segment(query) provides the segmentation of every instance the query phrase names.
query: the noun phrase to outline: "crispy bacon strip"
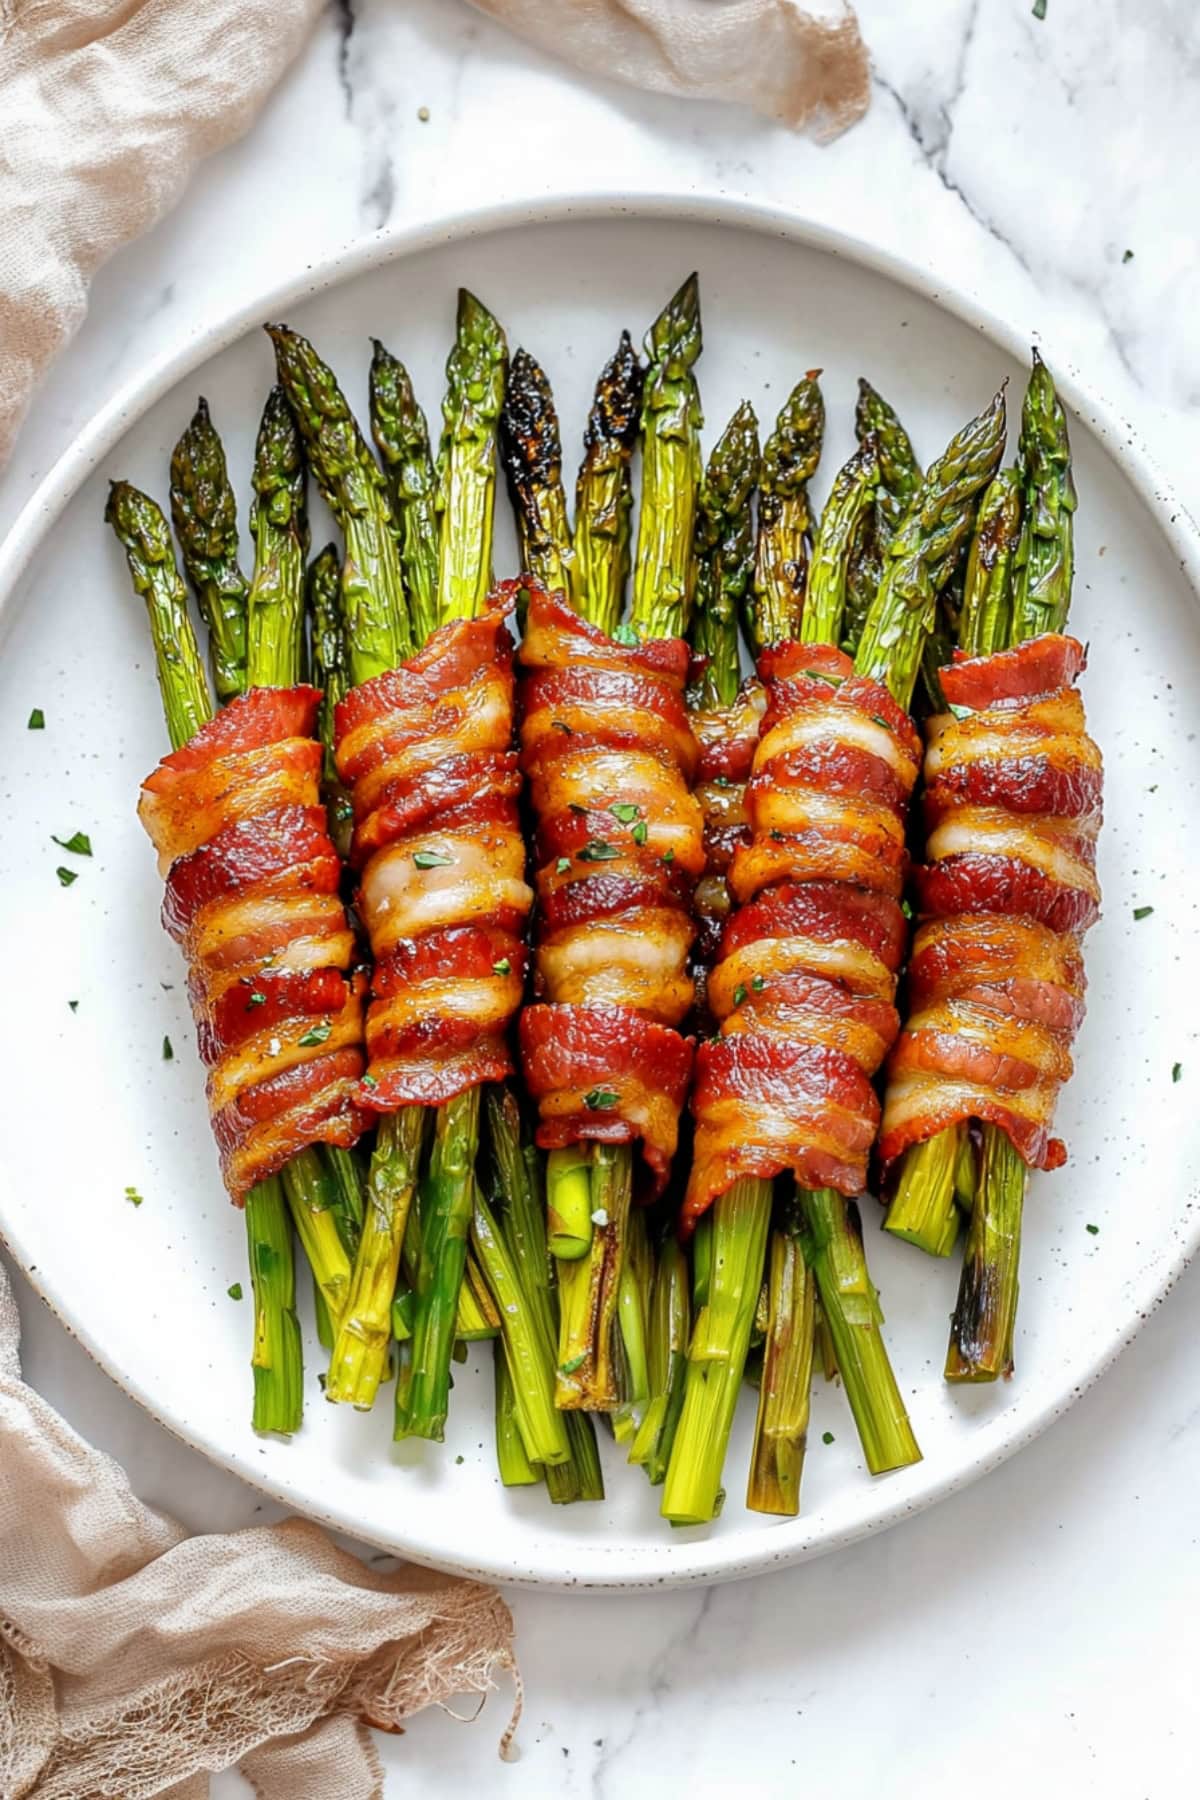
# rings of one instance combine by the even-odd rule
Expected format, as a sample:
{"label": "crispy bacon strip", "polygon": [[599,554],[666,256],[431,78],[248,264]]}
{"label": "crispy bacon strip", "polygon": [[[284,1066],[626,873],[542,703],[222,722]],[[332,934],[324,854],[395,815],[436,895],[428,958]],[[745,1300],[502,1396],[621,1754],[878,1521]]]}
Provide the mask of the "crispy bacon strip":
{"label": "crispy bacon strip", "polygon": [[1100,896],[1095,874],[1095,848],[1102,807],[1102,755],[1086,732],[1083,706],[1074,684],[1086,663],[1082,646],[1073,638],[1049,633],[1001,653],[973,659],[959,658],[941,676],[950,711],[927,722],[926,779],[927,862],[916,877],[924,920],[915,939],[910,975],[910,1018],[891,1055],[879,1153],[885,1168],[909,1147],[969,1118],[999,1126],[1029,1166],[1052,1169],[1065,1161],[1065,1146],[1050,1134],[1058,1090],[1072,1073],[1070,1046],[1083,1015],[1085,986],[1079,939],[1097,915]]}
{"label": "crispy bacon strip", "polygon": [[318,798],[322,748],[313,738],[319,694],[307,686],[287,690],[257,689],[232,701],[184,746],[164,759],[143,786],[138,813],[157,850],[166,885],[162,921],[189,961],[188,985],[201,1057],[209,1071],[207,1092],[226,1185],[235,1202],[311,1143],[353,1145],[368,1121],[355,1096],[363,1068],[363,979],[350,972],[356,943],[339,896],[340,867]]}
{"label": "crispy bacon strip", "polygon": [[411,1104],[441,1104],[478,1083],[503,1080],[513,1071],[508,1030],[521,1001],[525,967],[524,926],[533,896],[525,880],[525,852],[516,809],[521,780],[513,744],[513,647],[504,623],[513,601],[513,583],[498,587],[481,615],[442,626],[418,655],[351,691],[338,706],[334,722],[338,772],[351,794],[354,822],[350,859],[360,876],[359,905],[376,966],[365,1028],[369,1067],[360,1095],[363,1104],[380,1113]]}
{"label": "crispy bacon strip", "polygon": [[694,908],[699,927],[696,948],[696,974],[698,1005],[703,1003],[702,985],[718,954],[721,932],[732,908],[727,877],[735,850],[750,839],[745,787],[750,777],[766,696],[760,682],[747,681],[732,704],[693,711],[693,727],[702,750],[694,793],[703,815],[706,870],[695,889]]}
{"label": "crispy bacon strip", "polygon": [[880,684],[855,675],[851,660],[831,646],[787,644],[764,652],[758,665],[768,701],[745,798],[751,835],[734,850],[728,884],[740,907],[723,929],[719,959],[708,980],[708,1003],[721,1035],[698,1050],[692,1106],[696,1122],[694,1158],[682,1216],[685,1231],[739,1177],[769,1178],[788,1169],[804,1187],[831,1187],[850,1196],[862,1191],[880,1112],[871,1081],[900,1028],[893,1000],[907,933],[899,901],[906,873],[905,816],[918,769],[919,741],[909,720]]}
{"label": "crispy bacon strip", "polygon": [[689,656],[683,640],[665,639],[627,647],[579,618],[564,601],[533,586],[520,654],[521,758],[535,814],[536,914],[535,991],[547,1004],[526,1008],[520,1031],[525,1078],[540,1104],[539,1143],[548,1148],[587,1138],[611,1142],[641,1141],[651,1185],[660,1189],[670,1168],[692,1051],[676,1029],[691,1008],[694,990],[687,962],[696,929],[689,910],[693,886],[704,868],[703,820],[690,788],[701,757],[682,697]]}

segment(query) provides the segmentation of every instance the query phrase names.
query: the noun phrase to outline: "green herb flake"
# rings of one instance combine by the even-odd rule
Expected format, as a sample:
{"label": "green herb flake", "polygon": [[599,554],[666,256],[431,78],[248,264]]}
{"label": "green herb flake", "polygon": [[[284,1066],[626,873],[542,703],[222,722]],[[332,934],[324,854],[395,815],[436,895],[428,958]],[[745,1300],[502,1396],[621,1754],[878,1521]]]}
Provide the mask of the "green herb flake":
{"label": "green herb flake", "polygon": [[740,1007],[745,1001],[747,997],[747,989],[745,985],[739,983],[735,988],[733,996],[733,1002],[735,1007]]}
{"label": "green herb flake", "polygon": [[1154,911],[1154,907],[1150,905],[1144,905],[1133,909],[1132,915],[1135,922],[1139,922],[1147,917],[1152,915]]}
{"label": "green herb flake", "polygon": [[[461,1453],[455,1456],[455,1464],[460,1466],[463,1465],[465,1459]],[[427,109],[421,109],[426,112],[426,117],[428,116]]]}
{"label": "green herb flake", "polygon": [[1094,1236],[1099,1234],[1100,1228],[1097,1224],[1088,1222],[1085,1227],[1088,1233]]}
{"label": "green herb flake", "polygon": [[440,852],[430,851],[419,851],[413,854],[414,864],[419,868],[425,870],[446,866],[452,866],[454,859]]}
{"label": "green herb flake", "polygon": [[714,785],[719,788],[726,789],[732,785],[731,780],[727,775],[719,775],[714,778]]}
{"label": "green herb flake", "polygon": [[630,623],[622,623],[617,626],[611,634],[612,641],[627,647],[638,647],[640,641],[637,632]]}
{"label": "green herb flake", "polygon": [[842,685],[844,678],[832,676],[818,670],[807,668],[802,671],[803,675],[809,679],[823,684],[835,689]]}
{"label": "green herb flake", "polygon": [[143,1198],[135,1186],[126,1186],[124,1190],[124,1197],[130,1204],[136,1207],[140,1207],[143,1203]]}
{"label": "green herb flake", "polygon": [[631,824],[640,817],[641,811],[640,806],[630,803],[614,803],[608,808],[612,815],[622,824]]}
{"label": "green herb flake", "polygon": [[571,866],[569,857],[559,857],[556,863],[556,872],[560,874],[568,873]]}
{"label": "green herb flake", "polygon": [[901,899],[900,906],[903,916],[910,921],[913,917],[913,909],[910,903],[907,899]]}
{"label": "green herb flake", "polygon": [[265,993],[255,990],[250,993],[247,998],[247,1008],[257,1007],[265,1004],[267,997]]}
{"label": "green herb flake", "polygon": [[827,1430],[822,1435],[822,1443],[829,1446],[835,1442],[834,1434]]}
{"label": "green herb flake", "polygon": [[67,1003],[72,1013],[76,1013],[80,1002],[76,999],[72,999]]}
{"label": "green herb flake", "polygon": [[1134,259],[1134,253],[1131,248],[1126,248],[1122,257],[1122,263],[1126,265]]}
{"label": "green herb flake", "polygon": [[243,1296],[243,1290],[241,1282],[233,1282],[226,1291],[230,1298],[236,1301],[242,1300]]}
{"label": "green herb flake", "polygon": [[644,821],[639,821],[633,825],[631,833],[634,842],[639,846],[644,846],[648,838],[648,824]]}
{"label": "green herb flake", "polygon": [[1172,1082],[1176,1084],[1180,1081],[1182,1072],[1182,1063],[1177,1061],[1173,1064],[1171,1074]]}
{"label": "green herb flake", "polygon": [[674,853],[673,849],[669,848],[663,854],[661,860],[664,864],[671,864],[674,860]]}
{"label": "green herb flake", "polygon": [[580,1368],[586,1359],[586,1352],[581,1352],[579,1355],[560,1365],[558,1372],[564,1375],[568,1375]]}
{"label": "green herb flake", "polygon": [[957,704],[951,703],[949,706],[949,710],[956,720],[961,721],[973,716],[974,709]]}
{"label": "green herb flake", "polygon": [[619,1096],[615,1091],[608,1088],[597,1087],[589,1091],[584,1097],[584,1104],[589,1110],[598,1111],[605,1111],[612,1110],[618,1106]]}
{"label": "green herb flake", "polygon": [[888,720],[880,715],[872,715],[873,722],[881,728],[890,732],[892,728]]}
{"label": "green herb flake", "polygon": [[353,819],[353,803],[347,798],[338,799],[333,808],[334,817],[337,822],[345,823]]}
{"label": "green herb flake", "polygon": [[752,978],[751,987],[754,992],[759,993],[763,991],[766,985],[765,979],[761,974],[757,974]]}
{"label": "green herb flake", "polygon": [[27,730],[45,730],[45,717],[42,709],[36,707],[31,710],[27,724]]}
{"label": "green herb flake", "polygon": [[90,857],[93,853],[90,839],[87,834],[77,830],[71,837],[64,839],[51,833],[51,840],[65,850],[74,854]]}
{"label": "green herb flake", "polygon": [[68,887],[78,879],[78,873],[60,865],[56,869],[55,873],[61,886]]}
{"label": "green herb flake", "polygon": [[493,972],[499,976],[508,976],[511,972],[511,963],[509,958],[502,958],[493,963]]}
{"label": "green herb flake", "polygon": [[1039,21],[1045,20],[1047,13],[1047,8],[1048,0],[1034,0],[1032,8],[1032,16]]}
{"label": "green herb flake", "polygon": [[164,1035],[162,1042],[162,1060],[166,1062],[174,1061],[174,1053],[172,1044],[169,1036]]}
{"label": "green herb flake", "polygon": [[621,853],[618,848],[604,840],[591,840],[585,847],[576,853],[578,860],[589,862],[597,862],[618,859]]}
{"label": "green herb flake", "polygon": [[368,1072],[362,1076],[361,1081],[363,1086],[373,1090],[377,1088],[379,1084],[377,1078],[372,1074]]}
{"label": "green herb flake", "polygon": [[300,1047],[314,1047],[325,1043],[331,1035],[332,1025],[330,1021],[324,1021],[308,1029],[297,1041]]}

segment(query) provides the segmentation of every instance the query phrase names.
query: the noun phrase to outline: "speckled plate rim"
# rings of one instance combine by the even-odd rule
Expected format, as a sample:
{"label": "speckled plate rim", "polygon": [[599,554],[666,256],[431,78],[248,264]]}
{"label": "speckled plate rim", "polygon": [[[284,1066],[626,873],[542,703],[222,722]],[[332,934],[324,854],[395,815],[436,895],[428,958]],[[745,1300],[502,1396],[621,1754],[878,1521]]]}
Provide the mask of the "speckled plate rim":
{"label": "speckled plate rim", "polygon": [[[39,484],[0,546],[0,644],[13,615],[21,577],[84,481],[148,409],[195,369],[270,318],[327,290],[414,254],[524,227],[628,218],[747,230],[832,256],[875,272],[943,310],[1019,361],[1037,332],[1019,332],[965,289],[948,286],[918,266],[844,233],[805,220],[789,210],[717,194],[599,194],[515,201],[457,212],[355,242],[254,297],[228,316],[190,335],[121,389],[93,416]],[[803,1516],[778,1532],[665,1546],[662,1573],[622,1570],[617,1549],[610,1569],[583,1581],[548,1561],[447,1559],[402,1536],[366,1539],[416,1561],[476,1578],[563,1590],[671,1587],[736,1579],[833,1551],[901,1521],[967,1486],[1035,1439],[1107,1370],[1172,1288],[1200,1246],[1200,1211],[1194,1211],[1192,1230],[1178,1234],[1173,1252],[1129,1295],[1127,1311],[1110,1338],[1079,1371],[1070,1389],[1016,1420],[1010,1411],[998,1415],[969,1466],[929,1480],[919,1493],[890,1498],[882,1482],[875,1516],[815,1538],[806,1532]],[[1069,365],[1056,360],[1055,375],[1064,398],[1106,450],[1158,529],[1198,601],[1200,597],[1200,529],[1131,427]],[[113,1381],[171,1434],[274,1500],[362,1540],[362,1519],[318,1505],[288,1482],[264,1479],[247,1456],[159,1414],[152,1391],[133,1372],[114,1366],[60,1296],[51,1270],[32,1262],[18,1232],[0,1227],[0,1241],[40,1298]]]}

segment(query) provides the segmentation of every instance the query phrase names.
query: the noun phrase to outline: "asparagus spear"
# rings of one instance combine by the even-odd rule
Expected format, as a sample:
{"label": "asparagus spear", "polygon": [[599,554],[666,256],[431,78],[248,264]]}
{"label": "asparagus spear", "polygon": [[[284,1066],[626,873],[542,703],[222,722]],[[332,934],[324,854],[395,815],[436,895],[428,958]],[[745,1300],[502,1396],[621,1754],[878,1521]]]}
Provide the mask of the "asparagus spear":
{"label": "asparagus spear", "polygon": [[441,524],[437,623],[474,615],[484,603],[492,583],[492,552],[496,475],[497,426],[504,396],[508,357],[504,331],[490,312],[467,289],[459,289],[456,340],[448,359],[439,489]]}
{"label": "asparagus spear", "polygon": [[575,553],[571,537],[561,471],[562,457],[559,424],[549,383],[540,365],[526,350],[519,348],[511,362],[500,420],[502,457],[520,538],[522,564],[549,592],[560,591],[572,602],[576,601]]}
{"label": "asparagus spear", "polygon": [[424,413],[417,403],[407,368],[375,339],[370,376],[370,414],[373,437],[384,467],[393,515],[399,531],[400,555],[414,640],[423,644],[436,625],[440,530],[437,512],[437,480]]}
{"label": "asparagus spear", "polygon": [[[981,499],[968,563],[959,628],[959,645],[971,655],[985,654],[1006,644],[1011,623],[1013,560],[1021,525],[1021,482],[1018,470],[1001,470],[994,478]],[[905,1154],[893,1197],[884,1218],[885,1229],[934,1255],[949,1256],[958,1237],[959,1205],[955,1202],[965,1158],[968,1169],[973,1168],[973,1155],[966,1125],[951,1127],[911,1149]]]}
{"label": "asparagus spear", "polygon": [[753,1450],[746,1503],[749,1510],[785,1516],[797,1514],[809,1414],[814,1353],[816,1284],[804,1252],[802,1215],[794,1200],[778,1226],[771,1232],[768,1250],[768,1317]]}
{"label": "asparagus spear", "polygon": [[236,503],[228,477],[223,445],[211,421],[207,402],[201,396],[191,422],[178,441],[171,458],[171,511],[188,578],[192,583],[209,636],[209,649],[217,703],[222,704],[242,691],[245,684],[247,581],[239,566]]}
{"label": "asparagus spear", "polygon": [[581,613],[610,635],[617,628],[622,614],[630,565],[631,461],[640,426],[644,371],[628,333],[623,331],[617,350],[601,371],[584,437],[584,457],[577,481],[574,543],[576,598]]}
{"label": "asparagus spear", "polygon": [[818,371],[809,371],[792,390],[763,449],[758,516],[758,536],[751,603],[746,610],[746,635],[755,656],[765,646],[797,637],[804,604],[811,543],[812,519],[807,486],[816,470],[823,443],[825,416]]}
{"label": "asparagus spear", "polygon": [[269,395],[262,417],[256,447],[252,479],[255,495],[251,517],[255,546],[255,566],[247,600],[247,686],[292,687],[300,680],[304,631],[305,563],[309,539],[306,508],[306,474],[302,442],[282,387],[276,386]]}
{"label": "asparagus spear", "polygon": [[740,685],[738,636],[740,610],[749,587],[754,567],[754,535],[751,501],[758,480],[761,461],[756,414],[748,402],[740,404],[710,455],[699,496],[695,544],[695,607],[690,637],[694,655],[707,659],[693,703],[703,709],[732,705]]}
{"label": "asparagus spear", "polygon": [[[176,565],[166,521],[156,504],[126,482],[115,482],[111,487],[105,516],[125,550],[134,587],[146,602],[155,653],[157,673],[172,749],[186,744],[214,713],[201,658],[187,610],[186,591]],[[302,1355],[299,1324],[295,1313],[291,1234],[279,1179],[271,1178],[251,1190],[244,1209],[254,1301],[253,1372],[254,1382],[253,1429],[290,1433],[298,1428],[302,1409]]]}
{"label": "asparagus spear", "polygon": [[701,472],[699,433],[702,421],[698,390],[692,370],[702,345],[698,276],[691,274],[668,303],[648,331],[644,347],[649,363],[642,394],[643,471],[631,624],[640,637],[678,636],[687,628],[691,605],[690,585],[692,542]]}
{"label": "asparagus spear", "polygon": [[[1022,1214],[1029,1172],[1002,1129],[984,1124],[974,1204],[970,1215],[959,1294],[952,1322],[945,1372],[948,1382],[990,1381],[1012,1372]],[[1073,517],[1077,503],[1066,417],[1049,371],[1036,350],[1021,417],[1020,456],[1024,518],[1017,551],[1009,644],[1064,628],[1069,610],[1073,575]]]}
{"label": "asparagus spear", "polygon": [[873,436],[879,451],[880,477],[875,504],[860,520],[850,557],[842,644],[852,656],[882,578],[884,553],[918,488],[922,474],[909,438],[892,406],[864,379],[860,379],[855,418],[856,435],[860,444]]}

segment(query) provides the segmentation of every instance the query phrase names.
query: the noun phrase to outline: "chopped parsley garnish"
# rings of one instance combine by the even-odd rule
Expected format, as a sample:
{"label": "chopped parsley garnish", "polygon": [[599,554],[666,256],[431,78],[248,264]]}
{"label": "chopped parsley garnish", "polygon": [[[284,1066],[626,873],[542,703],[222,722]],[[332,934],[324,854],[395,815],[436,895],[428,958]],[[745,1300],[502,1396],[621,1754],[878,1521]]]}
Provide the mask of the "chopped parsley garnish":
{"label": "chopped parsley garnish", "polygon": [[589,1091],[584,1097],[585,1106],[590,1110],[601,1111],[613,1110],[618,1105],[619,1097],[613,1089],[597,1087]]}
{"label": "chopped parsley garnish", "polygon": [[1138,922],[1153,914],[1154,910],[1153,906],[1148,905],[1133,908],[1133,919]]}
{"label": "chopped parsley garnish", "polygon": [[1100,1229],[1098,1225],[1088,1222],[1085,1228],[1090,1235],[1098,1235]]}
{"label": "chopped parsley garnish", "polygon": [[913,909],[910,903],[907,899],[901,899],[900,906],[903,916],[907,919],[911,920],[913,916]]}
{"label": "chopped parsley garnish", "polygon": [[565,857],[559,857],[556,863],[556,872],[560,874],[568,872],[571,866],[569,858]]}
{"label": "chopped parsley garnish", "polygon": [[314,1047],[325,1043],[331,1035],[332,1025],[330,1021],[324,1021],[308,1029],[297,1041],[300,1047]]}
{"label": "chopped parsley garnish", "polygon": [[371,1073],[367,1072],[361,1077],[362,1085],[370,1089],[374,1089],[378,1087],[378,1079]]}
{"label": "chopped parsley garnish", "polygon": [[1126,248],[1122,257],[1122,263],[1127,264],[1134,259],[1134,253],[1131,248]]}
{"label": "chopped parsley garnish", "polygon": [[507,976],[511,971],[511,963],[509,958],[502,958],[493,963],[493,972],[499,976]]}
{"label": "chopped parsley garnish", "polygon": [[663,854],[661,859],[664,864],[671,864],[674,860],[674,849],[668,848]]}
{"label": "chopped parsley garnish", "polygon": [[127,1201],[135,1207],[140,1207],[143,1203],[143,1198],[135,1186],[126,1186],[124,1190],[124,1196]]}
{"label": "chopped parsley garnish", "polygon": [[78,879],[77,872],[60,865],[55,870],[60,886],[69,887]]}
{"label": "chopped parsley garnish", "polygon": [[243,1290],[241,1282],[234,1282],[227,1290],[228,1297],[236,1301],[240,1301],[243,1297]]}
{"label": "chopped parsley garnish", "polygon": [[720,788],[728,788],[731,784],[731,779],[725,775],[719,775],[714,778],[714,785]]}
{"label": "chopped parsley garnish", "polygon": [[247,1008],[260,1006],[265,1004],[267,997],[265,993],[256,990],[251,992],[247,998]]}
{"label": "chopped parsley garnish", "polygon": [[621,623],[610,633],[613,641],[628,647],[637,647],[640,641],[636,631],[629,623]]}
{"label": "chopped parsley garnish", "polygon": [[1181,1077],[1182,1071],[1182,1063],[1177,1061],[1172,1067],[1171,1077],[1173,1083],[1178,1083]]}
{"label": "chopped parsley garnish", "polygon": [[1032,16],[1040,22],[1046,18],[1048,0],[1034,0],[1032,8]]}
{"label": "chopped parsley garnish", "polygon": [[77,1012],[79,1004],[77,999],[68,1000],[68,1006],[73,1013]]}
{"label": "chopped parsley garnish", "polygon": [[618,848],[604,840],[592,840],[582,849],[576,853],[578,861],[595,862],[617,859],[621,854]]}
{"label": "chopped parsley garnish", "polygon": [[830,1445],[835,1441],[834,1434],[828,1430],[822,1433],[822,1442],[826,1445]]}
{"label": "chopped parsley garnish", "polygon": [[347,798],[341,798],[336,802],[333,810],[335,819],[339,822],[346,822],[353,818],[353,803]]}
{"label": "chopped parsley garnish", "polygon": [[164,1035],[162,1042],[162,1061],[170,1061],[174,1060],[174,1052],[169,1036]]}
{"label": "chopped parsley garnish", "polygon": [[836,689],[842,685],[844,678],[832,676],[818,670],[807,668],[802,671],[805,677],[824,684]]}
{"label": "chopped parsley garnish", "polygon": [[84,832],[76,831],[70,838],[64,839],[51,833],[51,840],[67,851],[76,854],[90,857],[93,853],[90,839]]}
{"label": "chopped parsley garnish", "polygon": [[414,853],[413,860],[416,866],[421,869],[428,869],[445,866],[452,866],[454,858],[439,852],[433,851],[419,851]]}
{"label": "chopped parsley garnish", "polygon": [[30,713],[26,729],[33,730],[41,730],[45,728],[45,719],[43,709],[34,707]]}
{"label": "chopped parsley garnish", "polygon": [[963,720],[973,715],[974,709],[961,705],[950,703],[949,710],[956,720]]}
{"label": "chopped parsley garnish", "polygon": [[745,1001],[747,997],[747,989],[744,984],[739,983],[735,988],[733,996],[733,1002],[735,1007],[740,1007]]}
{"label": "chopped parsley garnish", "polygon": [[752,990],[757,993],[763,991],[766,985],[765,978],[760,974],[756,974],[752,979],[751,986]]}
{"label": "chopped parsley garnish", "polygon": [[648,824],[644,821],[639,821],[633,825],[631,834],[634,841],[637,845],[642,846],[646,844],[648,836]]}
{"label": "chopped parsley garnish", "polygon": [[879,715],[872,715],[873,722],[885,730],[891,731],[891,727],[888,720]]}
{"label": "chopped parsley garnish", "polygon": [[618,821],[623,824],[631,824],[640,817],[641,807],[631,803],[615,803],[610,806],[609,810]]}
{"label": "chopped parsley garnish", "polygon": [[581,1352],[580,1354],[566,1362],[559,1365],[559,1373],[566,1375],[571,1374],[581,1366],[586,1358],[586,1352]]}
{"label": "chopped parsley garnish", "polygon": [[781,843],[785,841],[785,834],[780,830],[774,829],[769,832],[770,839],[774,842]]}

